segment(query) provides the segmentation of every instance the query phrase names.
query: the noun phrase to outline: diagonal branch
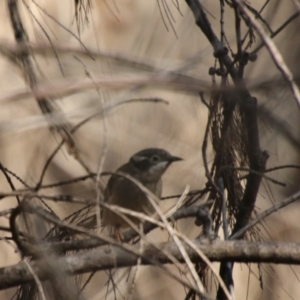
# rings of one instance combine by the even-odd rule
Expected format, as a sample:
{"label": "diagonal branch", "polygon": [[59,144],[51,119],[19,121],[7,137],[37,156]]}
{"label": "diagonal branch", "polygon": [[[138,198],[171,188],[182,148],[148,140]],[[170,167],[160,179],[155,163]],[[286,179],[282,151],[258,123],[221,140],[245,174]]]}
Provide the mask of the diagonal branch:
{"label": "diagonal branch", "polygon": [[[49,98],[41,96],[36,95],[34,92],[38,86],[39,81],[35,66],[28,46],[29,42],[28,36],[25,29],[20,15],[19,8],[19,4],[18,0],[7,0],[7,4],[12,27],[14,32],[15,37],[17,44],[24,48],[19,54],[18,57],[21,62],[23,69],[24,76],[29,85],[34,97],[42,112],[46,116],[56,111],[51,103]],[[69,126],[65,121],[64,124],[54,126],[51,128],[55,128],[68,143],[69,149],[74,150],[74,142],[69,130]]]}
{"label": "diagonal branch", "polygon": [[286,64],[281,54],[272,40],[265,32],[263,28],[260,24],[245,7],[240,0],[233,0],[239,8],[249,19],[251,23],[258,33],[262,39],[266,47],[269,52],[272,59],[284,78],[288,83],[296,101],[299,108],[300,108],[300,92],[298,87],[293,77],[292,73]]}

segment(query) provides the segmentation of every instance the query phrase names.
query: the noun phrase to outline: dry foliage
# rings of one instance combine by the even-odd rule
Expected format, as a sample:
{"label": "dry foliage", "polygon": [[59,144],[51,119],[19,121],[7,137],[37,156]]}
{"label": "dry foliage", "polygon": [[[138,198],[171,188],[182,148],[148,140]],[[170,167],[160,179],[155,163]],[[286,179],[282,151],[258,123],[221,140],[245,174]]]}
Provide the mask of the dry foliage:
{"label": "dry foliage", "polygon": [[[297,241],[298,216],[292,212],[300,195],[298,186],[299,120],[300,99],[297,58],[300,41],[297,32],[300,5],[297,0],[284,4],[276,0],[266,2],[233,0],[205,1],[193,0],[121,1],[79,0],[67,1],[7,0],[1,3],[2,24],[0,48],[2,72],[1,96],[2,114],[0,126],[1,142],[1,245],[3,252],[0,275],[1,299],[188,299],[296,299],[300,292],[298,278],[300,258]],[[172,169],[165,179],[164,196],[160,201],[139,183],[157,212],[156,218],[105,203],[102,195],[109,175],[133,153],[145,147],[161,147],[185,158],[184,162]],[[102,207],[113,210],[128,220],[127,215],[141,218],[141,224],[123,233],[124,243],[120,242],[101,228],[100,211]],[[286,265],[282,269],[272,264]],[[275,213],[284,208],[279,217]]]}

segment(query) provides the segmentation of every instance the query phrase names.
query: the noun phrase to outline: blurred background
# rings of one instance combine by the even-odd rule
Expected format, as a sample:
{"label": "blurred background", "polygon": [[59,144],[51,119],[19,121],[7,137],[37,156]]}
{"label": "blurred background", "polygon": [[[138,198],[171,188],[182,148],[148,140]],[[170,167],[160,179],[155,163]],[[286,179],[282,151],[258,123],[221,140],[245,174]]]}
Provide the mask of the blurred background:
{"label": "blurred background", "polygon": [[[96,115],[74,133],[75,143],[80,159],[89,170],[96,173],[103,158],[102,171],[113,171],[127,160],[134,153],[148,147],[164,148],[174,155],[183,157],[184,161],[172,166],[164,176],[163,196],[182,193],[187,186],[191,190],[204,188],[207,181],[204,172],[201,150],[208,113],[207,107],[202,103],[196,89],[186,83],[181,85],[167,84],[165,75],[167,71],[174,71],[194,78],[200,89],[205,91],[208,101],[211,79],[207,70],[216,63],[211,46],[195,23],[194,16],[184,1],[159,0],[155,1],[133,0],[93,0],[89,9],[86,1],[79,16],[80,23],[76,22],[74,1],[43,0],[19,1],[22,19],[32,46],[35,67],[39,75],[38,85],[48,87],[44,91],[56,91],[52,104],[72,127],[84,119],[105,108],[105,113]],[[61,140],[60,134],[51,132],[43,120],[40,108],[33,96],[19,97],[14,95],[29,90],[22,69],[8,52],[15,44],[6,1],[0,1],[0,92],[0,158],[2,164],[33,187],[39,181],[44,165]],[[268,167],[299,163],[299,109],[289,89],[284,82],[265,48],[258,51],[258,60],[246,67],[245,77],[251,93],[257,97],[261,112],[260,119],[261,149],[269,151]],[[236,264],[234,271],[236,299],[297,299],[300,292],[299,283],[300,270],[298,266],[256,265]],[[137,280],[133,299],[185,299],[186,289],[153,267],[142,267]],[[271,241],[299,242],[299,215],[297,202],[270,217],[260,229],[265,239]],[[284,188],[263,180],[256,207],[257,214],[298,190],[299,174],[293,169],[284,169],[271,176],[287,184]],[[128,292],[128,270],[116,272],[117,291],[106,285],[108,275],[104,272],[98,272],[84,292],[86,299],[125,299]],[[85,168],[70,153],[66,146],[53,159],[46,173],[43,184],[66,180],[86,174]],[[297,18],[273,39],[287,64],[297,77],[299,54],[299,21]],[[274,31],[299,9],[298,1],[274,1],[269,1],[263,15]],[[49,194],[66,193],[93,198],[96,194],[96,184],[90,180],[79,184],[47,190]],[[219,1],[201,1],[216,34],[220,33],[220,16]],[[1,239],[1,266],[13,264],[21,260],[12,245]],[[228,8],[225,12],[226,39],[235,48],[235,27],[232,11]],[[79,206],[49,202],[50,206],[62,217],[67,216]],[[194,238],[200,229],[194,227],[193,220],[179,221],[178,229]],[[0,201],[1,210],[16,206],[16,199],[12,197]],[[153,241],[165,241],[167,236],[158,230],[149,234]],[[0,299],[10,299],[16,290],[0,291]],[[176,200],[164,200],[160,206],[164,211],[175,204]],[[10,188],[1,173],[1,191],[9,192]],[[59,87],[72,87],[78,91],[60,94]],[[262,5],[261,1],[252,0],[251,5],[259,10]],[[145,101],[152,98],[162,99],[169,103]],[[208,161],[212,162],[213,154],[209,144]],[[116,106],[116,104],[131,99],[140,100]],[[23,188],[22,184],[14,179],[15,188]],[[1,226],[7,226],[8,220],[0,218]],[[261,43],[258,36],[252,49]],[[262,112],[271,112],[272,119]],[[108,79],[116,84],[105,84]],[[81,88],[87,83],[91,88]]]}

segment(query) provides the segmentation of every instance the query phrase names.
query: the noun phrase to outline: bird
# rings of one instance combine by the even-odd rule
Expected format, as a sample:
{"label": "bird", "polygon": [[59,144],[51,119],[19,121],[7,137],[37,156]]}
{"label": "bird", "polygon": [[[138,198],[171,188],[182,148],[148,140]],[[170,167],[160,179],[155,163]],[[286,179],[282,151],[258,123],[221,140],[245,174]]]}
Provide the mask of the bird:
{"label": "bird", "polygon": [[[164,149],[154,148],[149,148],[138,152],[130,157],[129,161],[117,169],[117,172],[121,172],[129,175],[138,181],[160,199],[162,192],[162,176],[169,166],[174,162],[183,160],[182,158],[172,155]],[[115,205],[138,212],[144,213],[151,216],[155,211],[144,191],[141,190],[134,182],[127,178],[117,174],[113,174],[110,178],[104,191],[104,201],[108,204]],[[101,210],[101,224],[104,226],[109,226],[114,229],[115,236],[122,242],[122,236],[119,230],[130,228],[130,225],[121,217],[110,210],[103,207]],[[140,224],[140,219],[131,216],[127,217],[135,224]]]}

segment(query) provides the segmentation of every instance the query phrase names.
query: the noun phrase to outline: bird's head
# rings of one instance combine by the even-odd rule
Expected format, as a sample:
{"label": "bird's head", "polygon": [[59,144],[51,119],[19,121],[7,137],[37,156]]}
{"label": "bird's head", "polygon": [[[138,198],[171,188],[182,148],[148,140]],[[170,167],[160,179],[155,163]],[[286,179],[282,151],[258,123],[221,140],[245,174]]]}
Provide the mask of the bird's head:
{"label": "bird's head", "polygon": [[147,176],[149,181],[158,181],[162,175],[166,170],[171,163],[182,160],[183,159],[179,157],[173,156],[168,152],[162,149],[154,148],[150,148],[141,151],[133,155],[130,159],[130,163],[144,175],[142,176]]}

